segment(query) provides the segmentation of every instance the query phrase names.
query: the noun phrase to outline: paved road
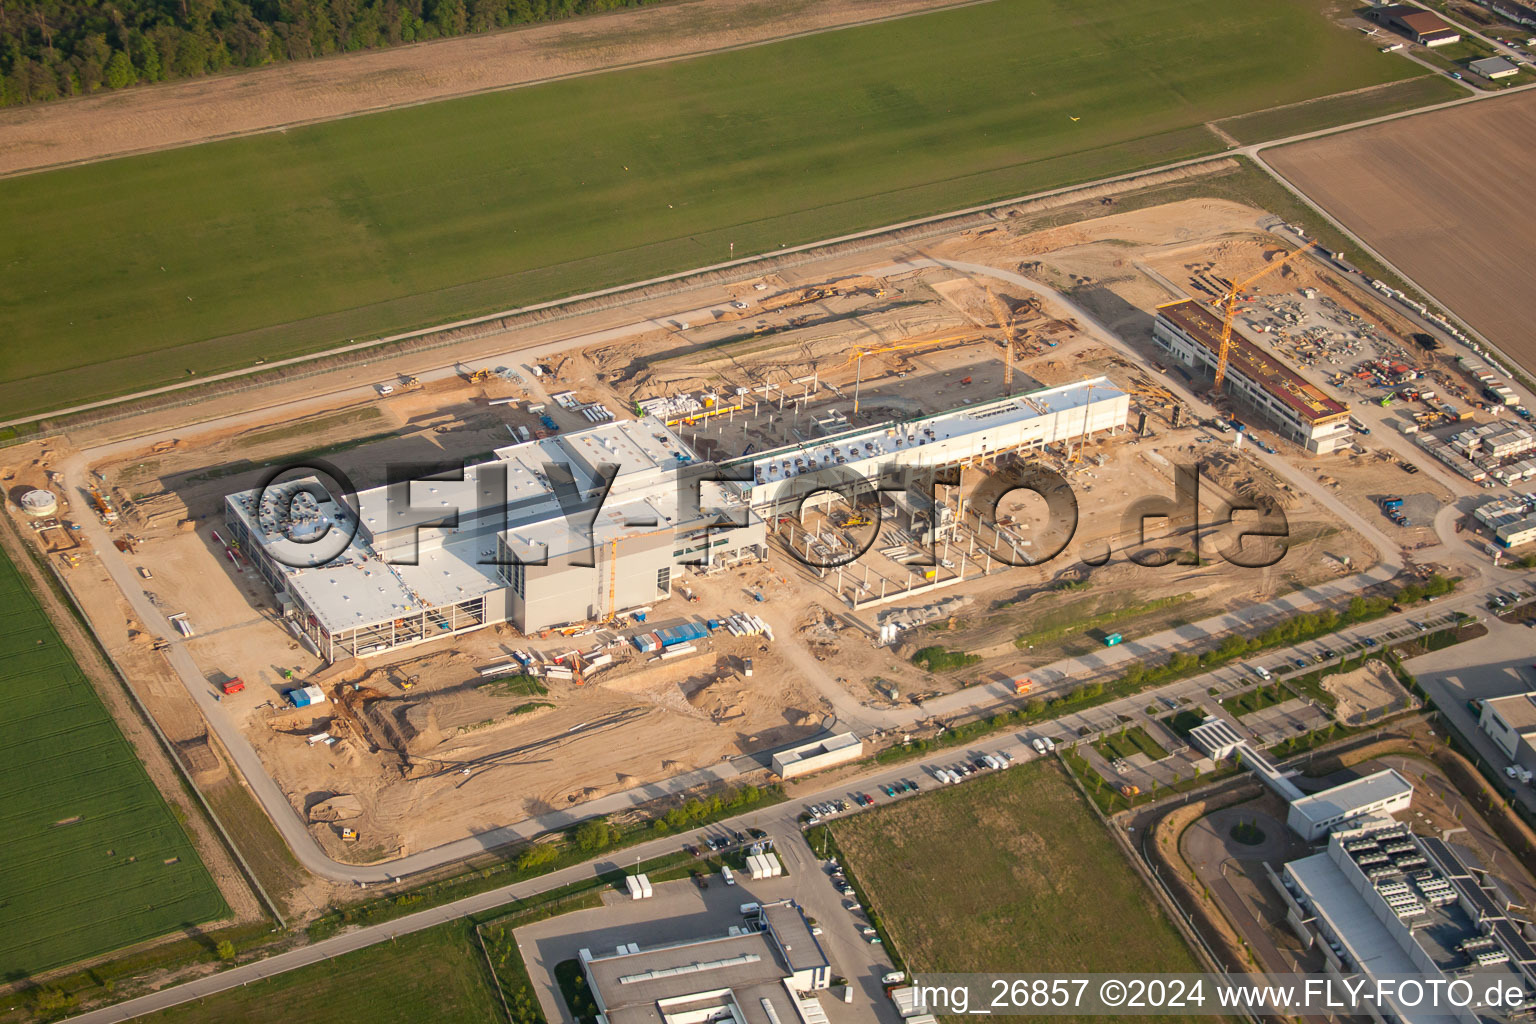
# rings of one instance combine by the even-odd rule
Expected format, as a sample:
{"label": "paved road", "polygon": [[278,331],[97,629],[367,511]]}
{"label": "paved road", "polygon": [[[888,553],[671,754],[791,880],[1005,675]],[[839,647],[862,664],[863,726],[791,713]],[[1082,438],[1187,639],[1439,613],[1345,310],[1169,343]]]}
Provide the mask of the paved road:
{"label": "paved road", "polygon": [[[501,905],[510,900],[590,874],[601,862],[596,862],[530,882],[514,885],[381,926],[367,928],[264,961],[77,1018],[83,1021],[114,1021],[201,996],[322,959],[462,915]],[[398,866],[363,868],[338,864],[325,856],[263,769],[247,743],[221,714],[203,677],[184,650],[174,644],[170,661],[232,754],[265,807],[301,861],[309,869],[326,877],[362,881],[378,881],[390,875],[462,858],[463,849],[444,847],[407,857],[411,867]],[[1264,149],[1320,137],[1438,109],[1445,109],[1509,94],[1536,86],[1524,86],[1493,93],[1479,93],[1417,111],[1380,116],[1342,127],[1301,134],[1260,144],[1235,148],[1232,152],[1250,157],[1323,218],[1336,227],[1422,293],[1429,294],[1357,236],[1276,174],[1261,158]],[[123,560],[116,553],[102,528],[87,521],[86,526],[110,573],[148,628],[170,639],[175,635],[158,610],[147,604]],[[516,362],[536,351],[547,352],[591,343],[586,335],[551,344],[541,344],[525,350],[484,357],[476,362]],[[85,465],[110,453],[100,449],[77,457],[66,468],[66,479],[76,488],[84,479]],[[1110,178],[1106,182],[1129,179],[1153,171],[1166,170],[1198,163],[1210,158],[1199,158]],[[645,857],[672,847],[669,839],[629,851]],[[243,413],[239,418],[255,421],[271,418],[274,408]],[[136,438],[110,447],[145,445],[166,435]],[[876,237],[897,226],[889,226],[852,236],[847,240]],[[714,270],[748,266],[756,259],[744,259],[706,269]],[[960,212],[981,212],[1021,201],[1016,199]],[[1478,603],[1475,596],[1487,588],[1479,587],[1454,601]],[[332,404],[335,395],[289,404]],[[350,345],[306,358],[314,358],[356,350]],[[56,412],[52,415],[62,415],[107,403],[94,403]],[[786,251],[808,252],[828,243],[820,242]],[[457,363],[430,371],[439,374],[456,372]],[[1066,187],[1021,199],[1030,199],[1070,191]],[[1143,655],[1155,652],[1144,639],[1138,646]],[[912,764],[889,774],[913,773],[918,766]],[[1492,351],[1499,351],[1473,330],[1472,335]],[[174,389],[156,389],[129,398],[139,398]],[[1226,628],[1219,618],[1210,621],[1211,630]],[[645,321],[629,330],[649,329],[655,321]],[[1363,531],[1367,536],[1381,536],[1372,525]],[[1271,460],[1272,467],[1283,473],[1281,460]],[[1142,702],[1155,697],[1156,693],[1142,695],[1136,699]],[[1083,317],[1081,322],[1098,326],[1091,317]],[[911,224],[928,223],[941,218],[928,218]],[[860,785],[872,786],[878,774]],[[597,813],[591,804],[582,813]],[[358,394],[371,383],[357,385]],[[1137,646],[1128,646],[1127,654],[1139,650]],[[1029,281],[1025,285],[1038,290],[1038,284]],[[626,289],[617,289],[603,294],[615,294]],[[1391,552],[1390,542],[1381,550]],[[1337,512],[1337,502],[1328,505]],[[624,799],[623,793],[609,799]],[[1353,523],[1360,517],[1347,517]],[[381,339],[377,344],[396,339]]]}
{"label": "paved road", "polygon": [[[616,297],[647,287],[686,279],[697,275],[746,268],[763,261],[885,235],[895,231],[931,224],[974,213],[983,213],[1024,202],[1204,163],[1222,154],[1211,154],[1112,176],[1089,183],[1058,188],[799,245],[669,275],[525,307],[519,307],[435,327],[361,342],[353,341],[314,353],[204,377],[198,380],[139,391],[117,398],[76,405],[22,418],[0,420],[0,427],[28,423],[44,418],[54,418],[184,390],[214,381],[229,380],[285,366],[348,354],[452,328],[470,327],[507,317],[611,296]],[[1229,148],[1228,155],[1243,155],[1254,159],[1278,180],[1284,183],[1258,156],[1263,149],[1304,141],[1419,114],[1518,93],[1536,87],[1535,83],[1489,92],[1479,92],[1442,103],[1371,118],[1341,126],[1296,134],[1267,142]],[[558,351],[570,345],[558,342],[523,350],[474,358],[476,362],[517,359],[538,352]],[[1313,208],[1368,251],[1380,256],[1308,200]],[[1412,283],[1412,279],[1393,268],[1404,281]],[[1413,283],[1422,294],[1429,294]]]}
{"label": "paved road", "polygon": [[[1024,732],[1005,732],[965,747],[954,747],[896,765],[875,767],[859,775],[795,795],[794,799],[705,827],[700,834],[753,827],[768,831],[794,861],[793,868],[803,875],[809,863],[800,834],[799,817],[810,805],[843,798],[853,814],[852,794],[869,794],[878,805],[892,801],[881,788],[899,781],[916,782],[921,791],[941,785],[932,772],[936,766],[950,766],[983,753],[1007,753],[1016,767],[1040,756],[1031,745],[1035,737],[1050,736],[1066,742],[1077,741],[1080,726],[1098,732],[1118,727],[1118,718],[1163,697],[1176,701],[1181,697],[1216,705],[1208,693],[1214,687],[1221,693],[1252,687],[1256,681],[1240,666],[1231,665],[1040,725]],[[640,844],[539,878],[517,883],[382,924],[364,927],[293,951],[72,1018],[77,1024],[110,1024],[226,990],[472,914],[477,914],[611,870],[675,851],[690,837],[669,837]],[[1327,641],[1341,658],[1357,648],[1362,637],[1370,636],[1384,641],[1422,632],[1408,624],[1416,613],[1420,622],[1446,617],[1457,610],[1481,609],[1482,592],[1468,592],[1444,599],[1430,610],[1400,613],[1341,633],[1345,640],[1331,638]],[[836,917],[825,893],[812,886],[795,892],[812,915],[824,920]],[[1289,649],[1273,651],[1256,660],[1277,663],[1293,656],[1311,656],[1320,643],[1313,641]],[[848,947],[834,966],[850,977],[861,977]],[[883,961],[871,955],[863,967],[871,970]]]}
{"label": "paved road", "polygon": [[[170,642],[169,663],[231,755],[295,856],[311,872],[336,881],[386,882],[465,858],[489,848],[565,826],[581,818],[629,807],[709,781],[736,775],[730,763],[616,794],[557,813],[508,825],[391,861],[365,866],[343,864],[328,857],[271,777],[238,727],[223,712],[208,681],[180,642],[180,637],[144,593],[134,570],[115,549],[105,527],[90,516],[81,521],[100,558],[146,628]],[[1362,517],[1326,488],[1281,457],[1256,454],[1270,470],[1300,492],[1305,493],[1375,545],[1383,557],[1372,570],[1147,637],[1091,655],[1069,659],[1034,670],[1031,675],[1043,685],[1104,675],[1131,661],[1154,658],[1239,628],[1249,628],[1346,595],[1395,575],[1402,566],[1398,548],[1374,520]],[[1003,686],[973,688],[935,700],[923,709],[904,707],[881,710],[860,705],[800,649],[792,630],[781,629],[783,649],[833,705],[845,726],[862,732],[910,726],[931,715],[973,714],[1008,701],[1014,696]],[[1001,280],[1037,293],[1069,310],[1092,337],[1138,361],[1142,354],[1062,293],[1009,270],[968,262],[913,259],[874,270],[875,275],[939,266]],[[117,442],[75,454],[61,467],[67,484],[78,491],[86,482],[87,466],[129,444],[143,445],[153,437]],[[1169,379],[1166,384],[1199,415],[1215,415],[1214,408],[1180,381]],[[654,320],[614,329],[599,334],[648,329]],[[229,419],[252,420],[265,414],[250,411]],[[593,334],[571,343],[591,344]],[[451,366],[438,372],[458,372]]]}

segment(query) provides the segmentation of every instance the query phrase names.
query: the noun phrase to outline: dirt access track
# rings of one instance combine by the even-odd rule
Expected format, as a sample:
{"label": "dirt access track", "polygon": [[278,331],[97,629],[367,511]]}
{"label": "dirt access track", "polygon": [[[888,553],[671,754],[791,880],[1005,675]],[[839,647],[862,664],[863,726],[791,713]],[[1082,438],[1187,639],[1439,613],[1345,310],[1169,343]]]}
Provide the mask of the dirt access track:
{"label": "dirt access track", "polygon": [[1536,150],[1536,95],[1528,93],[1405,119],[1265,152],[1271,166],[1527,370],[1536,373],[1536,341],[1527,328],[1536,317],[1536,290],[1530,287],[1531,238],[1536,238],[1536,207],[1529,201],[1528,156]]}
{"label": "dirt access track", "polygon": [[692,0],[498,32],[306,61],[59,102],[0,110],[0,175],[191,144],[639,64],[660,62],[962,4],[933,0]]}

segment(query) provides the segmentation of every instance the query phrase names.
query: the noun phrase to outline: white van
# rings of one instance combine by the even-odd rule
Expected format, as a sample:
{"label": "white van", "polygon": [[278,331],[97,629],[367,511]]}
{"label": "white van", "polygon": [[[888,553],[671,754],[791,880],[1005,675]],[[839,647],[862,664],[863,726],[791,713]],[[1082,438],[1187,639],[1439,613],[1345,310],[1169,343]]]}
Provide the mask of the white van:
{"label": "white van", "polygon": [[759,903],[755,902],[740,904],[740,913],[744,916],[750,916],[759,912],[761,908]]}
{"label": "white van", "polygon": [[726,885],[731,886],[736,885],[733,873],[729,867],[722,865],[721,870],[722,879]]}
{"label": "white van", "polygon": [[1272,679],[1271,673],[1262,666],[1255,665],[1251,666],[1254,673],[1261,679],[1267,682]]}

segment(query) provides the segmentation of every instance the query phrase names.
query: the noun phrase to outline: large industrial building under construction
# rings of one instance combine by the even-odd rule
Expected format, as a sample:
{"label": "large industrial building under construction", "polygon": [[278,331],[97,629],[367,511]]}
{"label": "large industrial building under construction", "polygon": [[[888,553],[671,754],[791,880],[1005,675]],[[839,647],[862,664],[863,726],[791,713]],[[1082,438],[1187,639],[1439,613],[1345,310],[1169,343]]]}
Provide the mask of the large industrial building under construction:
{"label": "large industrial building under construction", "polygon": [[[1326,454],[1350,442],[1349,411],[1242,335],[1235,324],[1231,332],[1225,384],[1229,392],[1265,415],[1283,436],[1318,454]],[[1213,373],[1218,362],[1223,321],[1221,317],[1192,298],[1160,305],[1153,330],[1154,341],[1186,366]]]}
{"label": "large industrial building under construction", "polygon": [[412,480],[360,492],[351,506],[313,476],[226,496],[226,519],[239,551],[273,587],[283,619],[294,634],[328,660],[367,656],[507,621],[526,632],[583,621],[601,621],[668,598],[674,576],[687,566],[715,566],[767,557],[765,515],[785,512],[828,482],[817,470],[833,468],[874,480],[888,467],[943,466],[1056,443],[1083,443],[1096,433],[1125,426],[1130,398],[1101,378],[831,436],[717,466],[700,460],[680,437],[654,417],[618,422],[500,449],[492,460],[465,468],[459,479]]}

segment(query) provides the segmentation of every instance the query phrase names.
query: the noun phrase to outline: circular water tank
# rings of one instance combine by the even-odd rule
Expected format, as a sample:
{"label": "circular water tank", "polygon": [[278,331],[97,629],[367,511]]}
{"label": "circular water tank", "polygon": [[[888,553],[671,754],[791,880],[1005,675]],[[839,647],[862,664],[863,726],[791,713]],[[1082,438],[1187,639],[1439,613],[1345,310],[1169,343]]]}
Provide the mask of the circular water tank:
{"label": "circular water tank", "polygon": [[51,491],[44,489],[34,489],[24,494],[20,500],[21,507],[29,515],[41,518],[53,515],[57,510],[58,506],[56,497]]}

